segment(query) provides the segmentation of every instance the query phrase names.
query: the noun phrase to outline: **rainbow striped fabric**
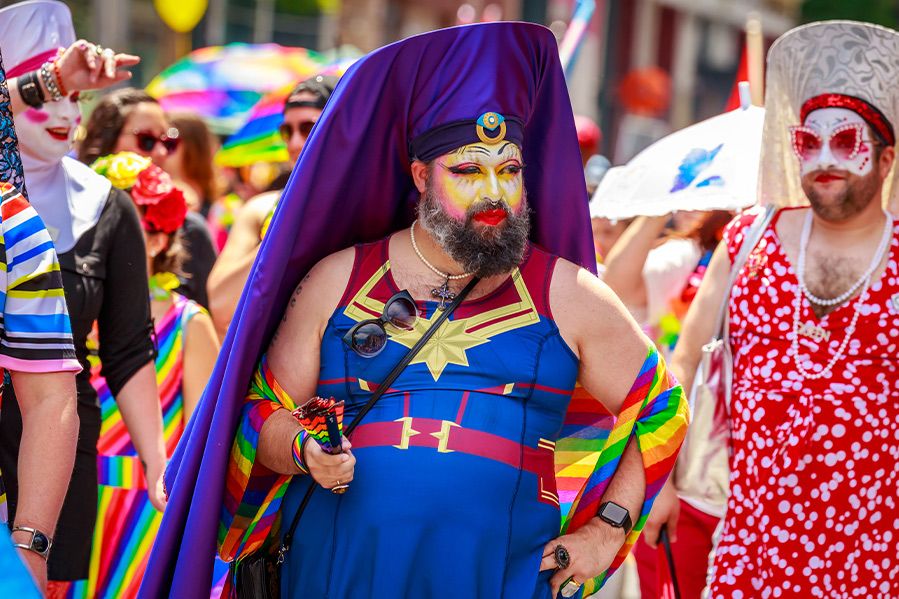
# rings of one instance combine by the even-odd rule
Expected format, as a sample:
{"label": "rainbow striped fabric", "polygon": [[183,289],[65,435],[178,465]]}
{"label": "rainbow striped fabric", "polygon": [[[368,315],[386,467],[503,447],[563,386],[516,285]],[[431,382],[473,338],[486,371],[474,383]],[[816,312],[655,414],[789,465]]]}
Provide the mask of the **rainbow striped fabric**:
{"label": "rainbow striped fabric", "polygon": [[[98,363],[93,369],[92,383],[98,391],[102,416],[101,432],[98,444],[99,494],[97,523],[94,532],[89,578],[72,584],[67,595],[68,599],[128,599],[136,596],[162,516],[150,503],[146,491],[147,483],[135,449],[125,427],[116,403],[99,371]],[[167,454],[171,455],[184,429],[182,385],[184,330],[191,318],[203,311],[201,307],[180,295],[174,294],[172,306],[157,324],[158,354],[156,361],[157,383],[161,400]]]}
{"label": "rainbow striped fabric", "polygon": [[569,410],[563,431],[564,443],[575,443],[583,456],[601,450],[585,483],[573,501],[567,517],[563,518],[562,533],[572,532],[596,516],[603,495],[617,468],[627,444],[635,438],[642,456],[646,481],[645,498],[641,512],[621,549],[606,572],[584,584],[583,596],[594,593],[618,568],[627,556],[643,528],[654,500],[673,468],[679,450],[685,436],[689,417],[689,409],[683,390],[667,369],[664,361],[654,346],[650,346],[647,355],[636,379],[622,405],[621,412],[607,438],[603,439],[604,427],[595,425],[596,410],[578,411],[574,405]]}
{"label": "rainbow striped fabric", "polygon": [[219,527],[219,556],[226,561],[251,553],[262,547],[273,527],[278,523],[281,500],[288,487],[291,476],[277,474],[256,461],[259,434],[266,419],[282,406],[293,412],[298,406],[279,385],[268,367],[267,358],[263,356],[251,382],[232,450],[227,474],[225,494]]}
{"label": "rainbow striped fabric", "polygon": [[25,372],[79,372],[81,368],[76,358],[59,265],[53,243],[40,217],[22,194],[10,184],[0,181],[0,369]]}

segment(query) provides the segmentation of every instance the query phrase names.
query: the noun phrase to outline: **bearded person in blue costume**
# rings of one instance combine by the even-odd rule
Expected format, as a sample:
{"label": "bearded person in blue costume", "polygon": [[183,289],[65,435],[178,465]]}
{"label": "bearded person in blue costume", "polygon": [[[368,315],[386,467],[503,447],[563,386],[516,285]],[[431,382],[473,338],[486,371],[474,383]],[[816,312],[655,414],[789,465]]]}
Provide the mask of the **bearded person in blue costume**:
{"label": "bearded person in blue costume", "polygon": [[[660,357],[615,296],[589,271],[595,268],[586,196],[573,118],[555,41],[548,29],[524,23],[490,23],[431,32],[382,48],[356,63],[342,79],[309,138],[272,221],[206,393],[166,473],[169,501],[141,591],[141,597],[208,597],[215,550],[226,560],[240,562],[278,544],[310,487],[314,489],[284,554],[280,587],[282,597],[568,597],[596,589],[624,559],[673,464],[687,425],[686,402]],[[299,422],[293,411],[314,396],[344,401],[346,421],[359,413],[390,372],[467,286],[469,292],[343,442],[343,453],[332,455]],[[562,492],[576,475],[582,479],[575,493]]]}

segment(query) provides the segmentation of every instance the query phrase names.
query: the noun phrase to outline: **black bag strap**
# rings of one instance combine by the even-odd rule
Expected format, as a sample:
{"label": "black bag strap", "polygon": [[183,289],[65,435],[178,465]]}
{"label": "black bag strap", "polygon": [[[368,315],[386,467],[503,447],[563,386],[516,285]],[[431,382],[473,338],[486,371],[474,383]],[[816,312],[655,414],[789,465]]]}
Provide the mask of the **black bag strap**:
{"label": "black bag strap", "polygon": [[667,529],[667,524],[664,524],[659,531],[658,542],[663,546],[666,556],[666,560],[672,582],[673,590],[675,599],[681,599],[674,559],[671,543],[670,536]]}
{"label": "black bag strap", "polygon": [[[411,362],[416,355],[426,344],[439,328],[463,301],[480,280],[478,277],[473,277],[470,281],[456,296],[451,304],[444,310],[416,343],[394,367],[349,425],[344,428],[344,436],[349,436],[367,414]],[[299,505],[288,530],[281,542],[278,559],[280,564],[283,560],[284,554],[289,550],[292,539],[301,517],[318,485],[313,481]]]}

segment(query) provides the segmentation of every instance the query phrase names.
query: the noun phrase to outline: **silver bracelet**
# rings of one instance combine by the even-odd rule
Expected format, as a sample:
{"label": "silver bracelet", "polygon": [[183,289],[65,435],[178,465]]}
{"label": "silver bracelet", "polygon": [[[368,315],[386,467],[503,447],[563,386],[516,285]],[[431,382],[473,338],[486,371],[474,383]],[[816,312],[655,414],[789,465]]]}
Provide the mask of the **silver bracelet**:
{"label": "silver bracelet", "polygon": [[56,81],[55,76],[50,67],[50,63],[44,63],[40,69],[40,76],[50,94],[52,101],[60,101],[63,97]]}

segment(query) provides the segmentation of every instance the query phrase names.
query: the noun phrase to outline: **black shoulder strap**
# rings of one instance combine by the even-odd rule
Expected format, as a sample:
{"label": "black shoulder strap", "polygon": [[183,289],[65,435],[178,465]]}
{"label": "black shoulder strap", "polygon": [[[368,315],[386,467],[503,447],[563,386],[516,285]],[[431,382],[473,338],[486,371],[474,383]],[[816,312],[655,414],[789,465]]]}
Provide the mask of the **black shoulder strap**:
{"label": "black shoulder strap", "polygon": [[[395,366],[374,392],[367,403],[359,412],[348,426],[344,427],[344,435],[348,437],[382,396],[391,386],[416,355],[463,301],[480,280],[478,277],[473,277],[470,281],[457,295],[449,306],[445,309],[416,343]],[[283,560],[283,556],[289,549],[297,526],[302,515],[318,485],[313,481],[299,505],[287,532],[283,537],[279,552],[279,563]]]}

